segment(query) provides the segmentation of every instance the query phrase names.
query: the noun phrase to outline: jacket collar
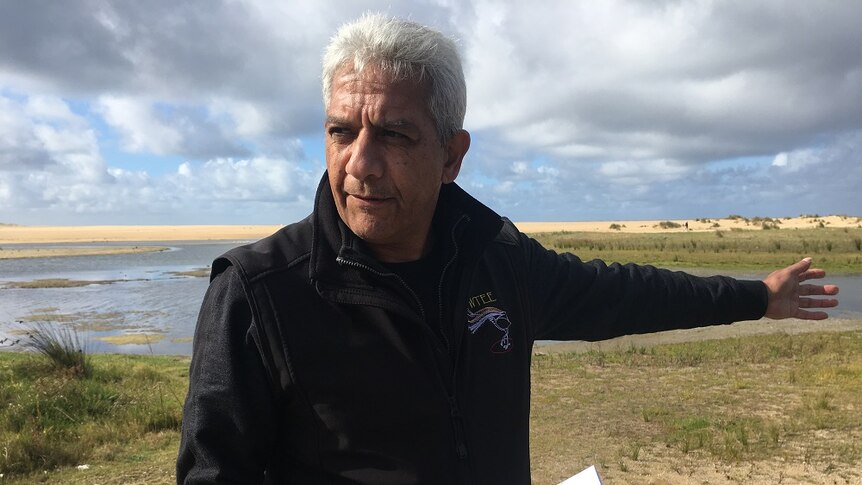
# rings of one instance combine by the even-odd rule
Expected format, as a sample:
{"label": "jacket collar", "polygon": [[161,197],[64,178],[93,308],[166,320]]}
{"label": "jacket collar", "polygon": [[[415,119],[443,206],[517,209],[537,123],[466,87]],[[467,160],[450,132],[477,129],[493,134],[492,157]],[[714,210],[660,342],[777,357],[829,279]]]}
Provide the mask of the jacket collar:
{"label": "jacket collar", "polygon": [[[317,190],[312,218],[312,245],[309,268],[309,276],[312,280],[374,288],[365,276],[346,271],[342,266],[345,261],[353,262],[377,272],[386,272],[382,265],[374,258],[365,243],[344,224],[337,212],[328,180],[328,175],[325,171]],[[464,191],[454,182],[441,187],[432,230],[438,231],[437,244],[444,244],[446,253],[451,253],[457,248],[460,256],[477,258],[487,245],[499,233],[503,223],[500,216]]]}

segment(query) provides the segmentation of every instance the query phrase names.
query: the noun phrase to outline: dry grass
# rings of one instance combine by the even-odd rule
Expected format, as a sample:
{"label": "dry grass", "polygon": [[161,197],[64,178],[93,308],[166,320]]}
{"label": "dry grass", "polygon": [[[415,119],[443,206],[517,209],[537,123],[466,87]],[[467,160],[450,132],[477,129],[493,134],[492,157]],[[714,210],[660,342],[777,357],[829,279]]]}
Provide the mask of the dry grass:
{"label": "dry grass", "polygon": [[591,464],[597,464],[608,483],[777,483],[791,475],[806,483],[858,483],[862,478],[862,412],[862,332],[824,334],[772,335],[688,343],[620,351],[537,355],[533,364],[532,458],[535,484],[553,484]]}

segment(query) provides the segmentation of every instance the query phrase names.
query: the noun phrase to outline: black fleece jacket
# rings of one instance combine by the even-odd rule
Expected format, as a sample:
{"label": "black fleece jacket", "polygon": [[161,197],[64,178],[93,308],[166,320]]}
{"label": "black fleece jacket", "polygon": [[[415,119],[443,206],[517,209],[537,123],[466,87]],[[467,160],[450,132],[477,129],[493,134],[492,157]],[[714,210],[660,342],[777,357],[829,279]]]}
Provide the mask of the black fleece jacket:
{"label": "black fleece jacket", "polygon": [[[704,278],[643,266],[583,262],[575,256],[548,251],[454,184],[443,185],[434,224],[446,261],[439,283],[439,308],[425,308],[408,285],[372,257],[363,243],[340,221],[324,174],[311,216],[253,244],[235,249],[213,262],[212,282],[204,300],[196,330],[177,469],[177,483],[420,484],[529,484],[529,435],[530,359],[533,340],[598,340],[623,335],[760,318],[766,310],[766,289],[762,283],[721,277]],[[431,311],[454,332],[436,332],[424,322]]]}

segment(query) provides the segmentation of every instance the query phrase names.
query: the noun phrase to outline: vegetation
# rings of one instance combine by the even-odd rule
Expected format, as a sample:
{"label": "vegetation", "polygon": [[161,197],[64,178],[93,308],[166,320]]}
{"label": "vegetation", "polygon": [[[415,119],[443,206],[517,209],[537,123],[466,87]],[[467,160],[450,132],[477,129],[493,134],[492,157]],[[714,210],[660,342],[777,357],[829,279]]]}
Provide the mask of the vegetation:
{"label": "vegetation", "polygon": [[26,281],[16,281],[6,283],[3,288],[36,289],[39,288],[66,288],[79,287],[100,284],[109,284],[117,282],[119,280],[73,280],[65,278],[52,278],[48,279],[41,279]]}
{"label": "vegetation", "polygon": [[75,329],[65,325],[54,324],[47,322],[37,322],[30,329],[24,347],[32,349],[48,358],[49,362],[57,369],[78,377],[88,377],[91,373],[91,366],[89,357]]}
{"label": "vegetation", "polygon": [[[536,484],[555,483],[592,463],[599,466],[607,483],[636,483],[654,469],[673,471],[687,477],[702,468],[736,470],[748,465],[763,472],[774,462],[779,469],[795,463],[808,463],[853,482],[862,477],[858,465],[862,460],[862,413],[862,332],[796,334],[780,334],[584,353],[557,353],[539,349],[533,360],[533,402],[531,419],[533,479]],[[92,355],[93,373],[85,379],[57,369],[35,353],[1,352],[0,357],[0,438],[4,452],[0,456],[0,483],[172,483],[182,405],[187,385],[188,358],[129,355]]]}
{"label": "vegetation", "polygon": [[674,229],[679,228],[682,226],[680,224],[672,221],[662,221],[659,223],[659,227],[663,229]]}
{"label": "vegetation", "polygon": [[[731,231],[659,233],[626,233],[564,232],[533,234],[535,238],[546,247],[562,252],[572,252],[584,260],[601,259],[610,262],[630,262],[680,268],[709,268],[727,270],[769,270],[787,265],[807,256],[813,257],[817,266],[833,273],[862,273],[862,228],[826,228],[758,231],[736,230]],[[773,224],[778,228],[778,222],[761,220],[760,224]]]}
{"label": "vegetation", "polygon": [[636,483],[649,473],[677,472],[681,479],[703,468],[737,470],[748,466],[764,474],[774,467],[772,479],[753,480],[750,476],[728,481],[744,483],[776,483],[790,464],[808,463],[818,470],[832,470],[834,477],[847,479],[828,483],[857,483],[862,477],[862,448],[859,444],[862,426],[862,332],[791,335],[779,334],[599,352],[536,355],[533,360],[533,397],[531,427],[534,483],[556,483],[591,464],[599,466],[607,483]]}
{"label": "vegetation", "polygon": [[0,483],[31,483],[35,481],[55,483],[169,483],[177,448],[182,404],[187,386],[188,359],[177,357],[96,354],[91,356],[92,372],[84,378],[76,373],[60,370],[36,353],[24,352],[0,352],[0,465]]}

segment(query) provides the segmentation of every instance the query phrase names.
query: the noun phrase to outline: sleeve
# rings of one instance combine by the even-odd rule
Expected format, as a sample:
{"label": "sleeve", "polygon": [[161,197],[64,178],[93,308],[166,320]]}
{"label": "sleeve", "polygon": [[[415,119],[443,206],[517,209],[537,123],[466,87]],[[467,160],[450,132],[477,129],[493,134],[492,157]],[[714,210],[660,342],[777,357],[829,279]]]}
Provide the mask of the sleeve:
{"label": "sleeve", "polygon": [[527,289],[532,315],[534,339],[597,341],[625,335],[730,323],[735,321],[759,319],[765,314],[768,296],[765,285],[759,281],[745,281],[723,276],[699,277],[682,272],[675,272],[646,265],[622,264],[607,264],[599,260],[584,262],[571,253],[560,254],[546,249],[533,239],[521,234],[521,244],[527,260]]}
{"label": "sleeve", "polygon": [[181,440],[177,461],[177,484],[205,483],[259,483],[263,481],[277,426],[272,390],[253,336],[253,317],[239,276],[233,267],[229,267],[212,281],[202,304],[195,331],[189,377],[189,389],[183,412]]}

